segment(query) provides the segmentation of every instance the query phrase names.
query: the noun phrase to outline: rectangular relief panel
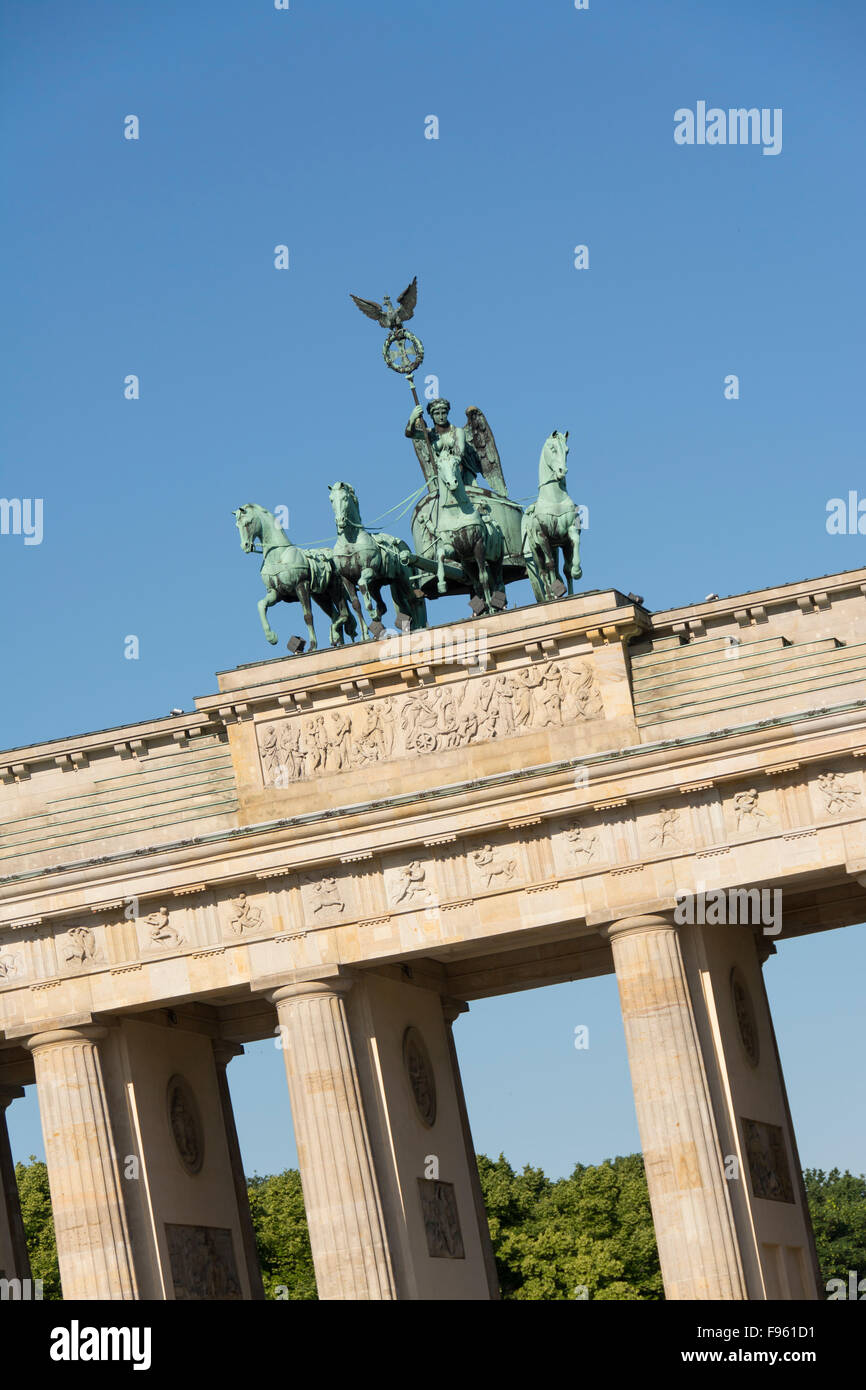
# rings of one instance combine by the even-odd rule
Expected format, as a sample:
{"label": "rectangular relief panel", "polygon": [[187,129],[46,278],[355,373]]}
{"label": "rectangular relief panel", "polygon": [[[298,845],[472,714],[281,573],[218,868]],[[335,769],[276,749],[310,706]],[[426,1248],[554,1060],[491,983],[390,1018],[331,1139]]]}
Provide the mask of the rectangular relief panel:
{"label": "rectangular relief panel", "polygon": [[431,1258],[465,1259],[465,1254],[455,1191],[453,1183],[419,1177],[418,1181],[428,1252]]}
{"label": "rectangular relief panel", "polygon": [[757,1198],[794,1204],[795,1198],[783,1130],[778,1125],[741,1118],[745,1149],[753,1192]]}
{"label": "rectangular relief panel", "polygon": [[243,1299],[231,1232],[228,1228],[189,1225],[166,1224],[165,1229],[175,1301],[239,1301]]}

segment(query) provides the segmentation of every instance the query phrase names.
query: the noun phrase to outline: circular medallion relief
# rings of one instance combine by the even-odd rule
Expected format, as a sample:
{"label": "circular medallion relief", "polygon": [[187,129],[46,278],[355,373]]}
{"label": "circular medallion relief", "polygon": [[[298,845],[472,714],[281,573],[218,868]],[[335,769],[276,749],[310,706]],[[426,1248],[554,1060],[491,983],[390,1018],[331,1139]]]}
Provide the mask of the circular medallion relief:
{"label": "circular medallion relief", "polygon": [[183,1076],[176,1074],[170,1078],[167,1086],[166,1099],[168,1122],[182,1166],[191,1175],[197,1174],[202,1166],[204,1154],[204,1134],[198,1106],[192,1088]]}
{"label": "circular medallion relief", "polygon": [[732,1001],[741,1043],[751,1067],[757,1067],[760,1055],[758,1032],[755,1014],[750,994],[742,974],[738,967],[733,966],[730,978]]}
{"label": "circular medallion relief", "polygon": [[436,1087],[432,1065],[421,1035],[413,1026],[406,1028],[403,1039],[403,1058],[410,1087],[420,1119],[425,1126],[432,1127],[436,1121],[437,1107]]}

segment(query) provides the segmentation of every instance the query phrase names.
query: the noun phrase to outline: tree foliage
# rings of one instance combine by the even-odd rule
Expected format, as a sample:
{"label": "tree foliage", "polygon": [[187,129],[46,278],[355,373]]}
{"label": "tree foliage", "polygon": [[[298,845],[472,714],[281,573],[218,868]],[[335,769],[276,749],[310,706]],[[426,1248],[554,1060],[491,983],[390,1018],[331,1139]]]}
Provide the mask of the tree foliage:
{"label": "tree foliage", "polygon": [[847,1282],[848,1271],[857,1271],[861,1277],[866,1276],[866,1175],[857,1176],[833,1168],[828,1174],[818,1169],[806,1169],[803,1176],[815,1237],[819,1264],[824,1284],[832,1278],[840,1278]]}
{"label": "tree foliage", "polygon": [[317,1300],[316,1284],[299,1172],[290,1168],[280,1174],[264,1177],[256,1175],[248,1179],[248,1193],[266,1298],[287,1298],[291,1300]]}
{"label": "tree foliage", "polygon": [[597,1300],[652,1300],[664,1297],[642,1158],[639,1154],[617,1158],[595,1166],[577,1165],[569,1178],[552,1181],[539,1169],[527,1167],[517,1174],[502,1154],[495,1163],[481,1154],[478,1164],[503,1299],[558,1300],[588,1297]]}
{"label": "tree foliage", "polygon": [[[517,1173],[501,1154],[495,1162],[480,1154],[478,1165],[503,1299],[556,1301],[586,1297],[597,1300],[656,1300],[664,1297],[642,1156],[635,1153],[593,1166],[577,1165],[570,1177],[551,1181],[539,1168],[526,1167]],[[249,1202],[267,1297],[315,1301],[317,1292],[299,1172],[291,1169],[279,1174],[248,1179]],[[803,1174],[823,1279],[846,1278],[850,1269],[866,1276],[866,1176],[808,1168]],[[32,1156],[28,1164],[17,1163],[16,1174],[33,1276],[43,1280],[43,1298],[62,1298],[46,1165]]]}
{"label": "tree foliage", "polygon": [[42,1297],[47,1300],[61,1300],[62,1294],[46,1163],[31,1155],[28,1164],[17,1163],[15,1170],[25,1234],[30,1260],[32,1278],[43,1280]]}

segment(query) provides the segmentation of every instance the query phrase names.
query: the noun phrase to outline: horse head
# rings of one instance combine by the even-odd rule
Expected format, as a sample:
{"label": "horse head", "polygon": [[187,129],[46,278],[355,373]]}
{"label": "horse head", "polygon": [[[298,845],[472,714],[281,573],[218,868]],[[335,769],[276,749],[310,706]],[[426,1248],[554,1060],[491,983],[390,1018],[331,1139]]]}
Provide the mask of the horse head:
{"label": "horse head", "polygon": [[260,508],[253,504],[246,504],[233,511],[240,537],[242,552],[251,554],[256,539],[261,539],[262,534]]}
{"label": "horse head", "polygon": [[255,541],[260,539],[263,553],[268,550],[289,547],[291,543],[274,513],[257,504],[245,504],[233,512],[241,539],[241,547],[245,554],[255,551]]}
{"label": "horse head", "polygon": [[462,473],[459,456],[452,450],[446,446],[439,451],[437,459],[437,470],[440,487],[453,496],[458,495],[462,485]]}
{"label": "horse head", "polygon": [[352,485],[341,481],[329,485],[329,496],[333,512],[339,529],[347,523],[351,523],[361,526],[361,520],[357,495]]}
{"label": "horse head", "polygon": [[561,433],[555,429],[548,437],[542,449],[539,462],[539,485],[551,480],[560,481],[565,479],[567,473],[568,431]]}

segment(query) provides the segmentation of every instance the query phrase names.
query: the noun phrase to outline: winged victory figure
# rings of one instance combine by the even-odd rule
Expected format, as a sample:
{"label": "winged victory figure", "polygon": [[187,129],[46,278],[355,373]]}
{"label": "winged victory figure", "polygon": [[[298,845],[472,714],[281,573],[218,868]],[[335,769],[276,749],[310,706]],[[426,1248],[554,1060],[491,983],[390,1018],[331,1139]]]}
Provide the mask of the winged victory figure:
{"label": "winged victory figure", "polygon": [[425,429],[422,405],[416,406],[406,426],[405,435],[411,439],[428,485],[436,478],[436,459],[442,448],[447,448],[458,456],[461,464],[464,486],[485,486],[501,496],[508,496],[497,447],[488,422],[482,411],[476,407],[466,408],[466,427],[452,425],[449,420],[450,402],[442,397],[430,402],[428,412],[431,418],[431,427]]}
{"label": "winged victory figure", "polygon": [[[432,400],[427,408],[432,423],[428,426],[424,419],[424,408],[418,401],[413,379],[410,374],[408,378],[416,404],[405,430],[406,436],[411,439],[428,487],[435,488],[439,453],[444,447],[458,456],[464,486],[482,486],[503,497],[508,495],[499,455],[491,429],[482,411],[476,407],[466,408],[466,426],[453,426],[449,420],[450,402],[443,398]],[[412,334],[403,332],[402,325],[412,318],[417,304],[417,275],[398,298],[396,308],[386,294],[382,304],[351,294],[352,300],[363,313],[384,328],[397,340],[411,338]],[[394,365],[386,353],[386,363],[396,370],[405,371],[406,367]]]}

